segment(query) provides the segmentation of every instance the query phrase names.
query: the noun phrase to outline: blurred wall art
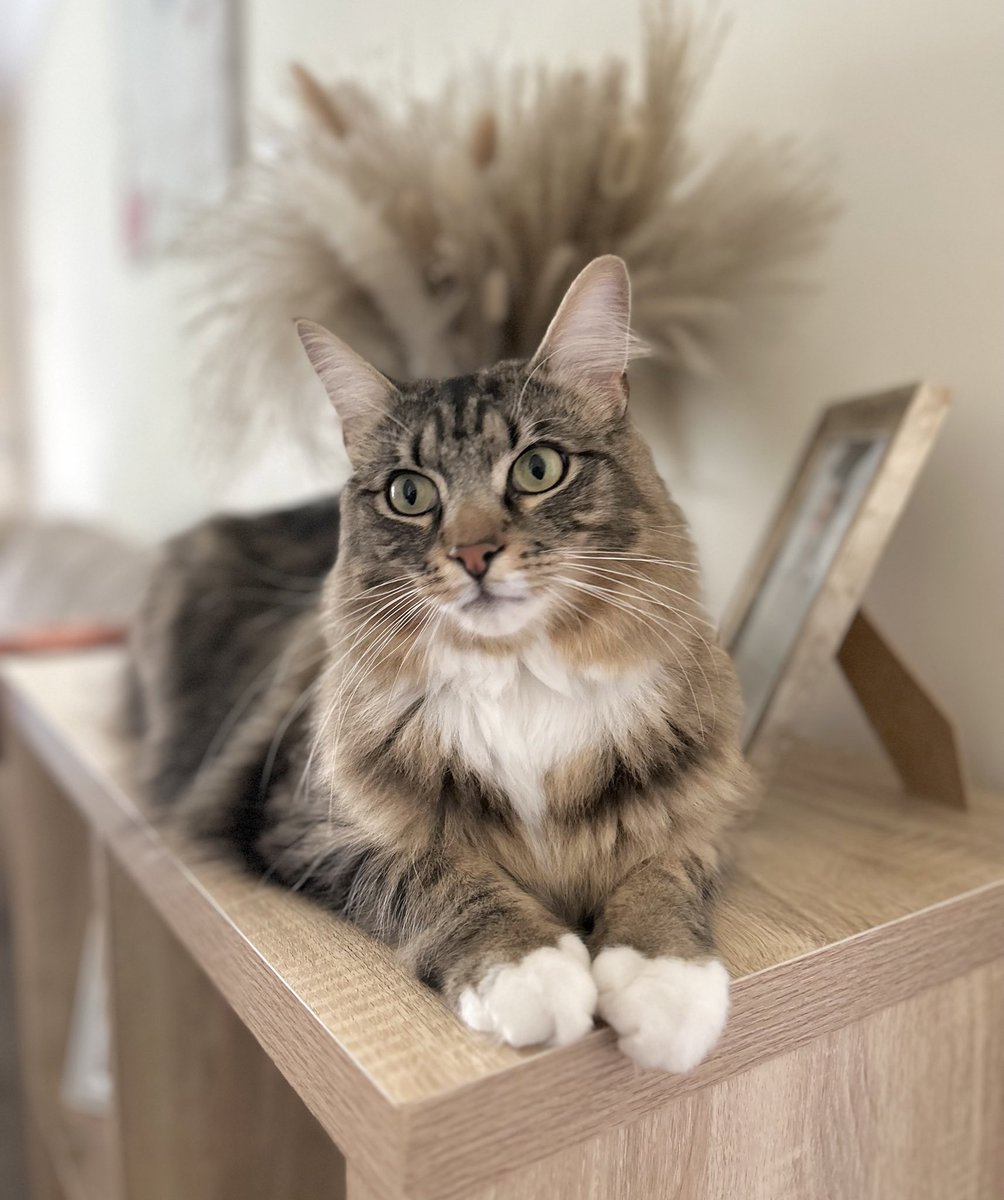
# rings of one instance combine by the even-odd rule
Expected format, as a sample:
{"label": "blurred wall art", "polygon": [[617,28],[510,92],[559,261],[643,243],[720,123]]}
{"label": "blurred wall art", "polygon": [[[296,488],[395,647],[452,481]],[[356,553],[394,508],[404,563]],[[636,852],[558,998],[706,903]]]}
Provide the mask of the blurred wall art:
{"label": "blurred wall art", "polygon": [[136,261],[164,251],[174,243],[195,212],[221,199],[241,149],[242,133],[239,37],[240,6],[237,0],[120,0],[118,6],[121,142],[121,230],[127,253]]}

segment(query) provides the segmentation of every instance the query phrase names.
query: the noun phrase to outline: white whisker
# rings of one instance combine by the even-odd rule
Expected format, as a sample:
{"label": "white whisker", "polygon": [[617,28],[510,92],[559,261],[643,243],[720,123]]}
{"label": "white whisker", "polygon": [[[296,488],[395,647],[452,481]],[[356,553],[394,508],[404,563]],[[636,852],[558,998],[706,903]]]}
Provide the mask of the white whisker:
{"label": "white whisker", "polygon": [[[702,675],[705,685],[714,705],[714,696],[705,672],[697,657],[683,639],[669,626],[668,622],[603,588],[565,577],[557,577],[558,582],[594,597],[638,618],[654,631],[667,650],[672,654],[691,693],[703,740],[706,735],[703,719],[697,697],[688,673],[677,655],[666,644],[665,637],[658,634],[659,627],[689,654]],[[713,727],[716,722],[713,714]]]}

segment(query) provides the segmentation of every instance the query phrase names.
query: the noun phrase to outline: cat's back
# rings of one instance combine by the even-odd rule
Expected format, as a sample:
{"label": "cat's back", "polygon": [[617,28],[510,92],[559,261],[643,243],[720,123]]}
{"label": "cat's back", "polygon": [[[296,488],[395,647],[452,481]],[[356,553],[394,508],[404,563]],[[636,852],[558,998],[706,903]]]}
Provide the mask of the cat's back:
{"label": "cat's back", "polygon": [[271,672],[280,659],[294,628],[316,609],[321,585],[336,560],[339,528],[339,501],[337,495],[287,509],[250,516],[215,516],[169,540],[154,571],[132,636],[130,704],[131,725],[144,742],[147,776],[156,800],[171,800],[237,728],[268,689]]}

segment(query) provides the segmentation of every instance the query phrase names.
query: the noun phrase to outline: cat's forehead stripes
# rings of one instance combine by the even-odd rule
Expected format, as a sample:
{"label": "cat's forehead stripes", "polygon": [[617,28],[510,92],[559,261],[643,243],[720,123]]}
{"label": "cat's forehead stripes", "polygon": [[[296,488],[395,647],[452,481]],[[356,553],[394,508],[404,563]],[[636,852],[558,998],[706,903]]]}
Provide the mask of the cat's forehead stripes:
{"label": "cat's forehead stripes", "polygon": [[[447,380],[441,385],[437,410],[440,415],[444,433],[448,431],[456,441],[483,436],[485,431],[485,420],[489,407],[499,399],[497,393],[489,393],[476,377],[466,376]],[[452,410],[452,430],[449,424]]]}
{"label": "cat's forehead stripes", "polygon": [[519,426],[511,419],[512,397],[498,379],[487,374],[449,379],[415,399],[412,419],[407,422],[411,434],[398,442],[398,453],[410,460],[416,467],[453,471],[466,468],[482,471],[515,446],[520,437]]}

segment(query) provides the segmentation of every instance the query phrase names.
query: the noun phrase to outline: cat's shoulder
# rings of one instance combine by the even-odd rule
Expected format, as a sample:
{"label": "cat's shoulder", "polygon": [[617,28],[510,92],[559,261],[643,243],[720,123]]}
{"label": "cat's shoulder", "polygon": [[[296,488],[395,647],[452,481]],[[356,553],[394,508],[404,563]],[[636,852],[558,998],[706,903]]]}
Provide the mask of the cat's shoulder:
{"label": "cat's shoulder", "polygon": [[229,565],[246,568],[248,564],[265,565],[277,572],[292,558],[303,571],[313,566],[312,574],[320,574],[330,569],[336,557],[339,532],[339,496],[333,495],[291,507],[249,514],[223,513],[210,516],[170,538],[165,544],[162,561],[165,565],[184,566]]}

